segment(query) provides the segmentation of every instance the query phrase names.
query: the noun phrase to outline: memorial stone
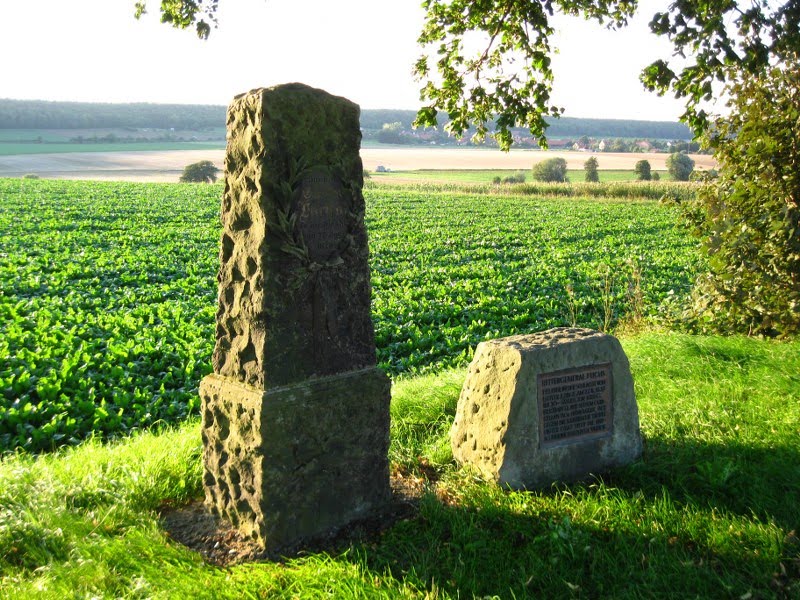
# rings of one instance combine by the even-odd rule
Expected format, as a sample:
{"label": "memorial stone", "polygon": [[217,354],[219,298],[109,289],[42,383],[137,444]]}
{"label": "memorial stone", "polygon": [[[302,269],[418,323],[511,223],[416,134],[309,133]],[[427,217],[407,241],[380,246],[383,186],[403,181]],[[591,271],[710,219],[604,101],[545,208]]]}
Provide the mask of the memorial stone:
{"label": "memorial stone", "polygon": [[632,462],[641,455],[642,448],[637,407],[628,360],[616,338],[593,330],[577,328],[558,328],[535,334],[514,336],[485,342],[478,345],[460,396],[450,442],[457,462],[473,466],[502,485],[518,489],[543,487],[557,481],[568,482]]}
{"label": "memorial stone", "polygon": [[346,100],[297,83],[237,95],[228,109],[224,191],[221,210],[222,231],[213,372],[200,385],[206,504],[270,550],[282,549],[330,532],[383,509],[391,497],[388,467],[390,380],[376,368],[376,352],[370,310],[370,284],[360,148],[359,107]]}

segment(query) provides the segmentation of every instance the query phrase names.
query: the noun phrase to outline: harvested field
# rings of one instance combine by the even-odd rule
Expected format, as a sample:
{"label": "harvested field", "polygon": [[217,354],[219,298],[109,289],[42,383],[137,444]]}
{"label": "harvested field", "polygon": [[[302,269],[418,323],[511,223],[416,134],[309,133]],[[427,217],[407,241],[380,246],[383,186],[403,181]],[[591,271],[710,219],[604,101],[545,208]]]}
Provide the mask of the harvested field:
{"label": "harvested field", "polygon": [[[176,182],[186,165],[203,160],[209,160],[219,167],[223,167],[224,150],[212,150],[151,151],[99,153],[95,152],[0,156],[0,177],[19,177],[31,173],[44,178],[90,180],[110,180],[152,182]],[[536,162],[554,157],[564,157],[570,169],[580,169],[591,154],[582,152],[526,150],[516,150],[506,153],[491,149],[445,148],[363,148],[361,154],[365,169],[373,171],[380,165],[395,171],[406,171],[426,169],[530,169]],[[637,160],[648,159],[653,170],[665,170],[666,153],[602,153],[597,155],[601,170],[633,169]],[[704,155],[691,155],[696,162],[696,167],[707,169],[716,166],[713,157]]]}
{"label": "harvested field", "polygon": [[50,179],[101,180],[134,181],[143,182],[177,182],[186,165],[203,160],[210,160],[222,169],[224,150],[183,150],[178,151],[104,152],[61,153],[49,154],[0,156],[0,177],[19,177],[29,173]]}

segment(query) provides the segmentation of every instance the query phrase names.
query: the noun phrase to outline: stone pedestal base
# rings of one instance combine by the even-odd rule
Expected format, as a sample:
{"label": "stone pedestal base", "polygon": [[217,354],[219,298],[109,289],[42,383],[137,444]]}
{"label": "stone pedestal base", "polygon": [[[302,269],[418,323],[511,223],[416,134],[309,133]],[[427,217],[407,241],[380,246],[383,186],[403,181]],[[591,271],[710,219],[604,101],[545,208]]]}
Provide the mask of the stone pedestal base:
{"label": "stone pedestal base", "polygon": [[336,530],[351,522],[373,514],[386,506],[391,498],[388,461],[390,381],[379,369],[369,368],[263,391],[217,375],[206,376],[200,386],[204,456],[204,485],[207,505],[219,515],[229,520],[245,534],[257,540],[268,550],[278,550]]}

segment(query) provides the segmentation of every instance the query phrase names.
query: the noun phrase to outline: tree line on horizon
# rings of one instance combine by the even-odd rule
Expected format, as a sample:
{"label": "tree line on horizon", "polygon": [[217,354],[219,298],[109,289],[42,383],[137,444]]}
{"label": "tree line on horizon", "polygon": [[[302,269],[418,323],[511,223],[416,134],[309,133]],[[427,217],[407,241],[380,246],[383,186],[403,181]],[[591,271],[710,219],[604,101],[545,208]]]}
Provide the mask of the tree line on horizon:
{"label": "tree line on horizon", "polygon": [[[0,129],[72,129],[141,128],[195,130],[224,127],[226,107],[221,105],[198,105],[131,103],[98,103],[0,99]],[[557,138],[586,136],[592,138],[629,138],[675,140],[689,140],[692,136],[687,126],[678,122],[563,117],[549,120],[548,136]],[[403,130],[410,131],[417,113],[413,110],[361,109],[361,126],[366,131],[380,131],[387,124],[399,123]],[[519,136],[528,132],[520,127]]]}

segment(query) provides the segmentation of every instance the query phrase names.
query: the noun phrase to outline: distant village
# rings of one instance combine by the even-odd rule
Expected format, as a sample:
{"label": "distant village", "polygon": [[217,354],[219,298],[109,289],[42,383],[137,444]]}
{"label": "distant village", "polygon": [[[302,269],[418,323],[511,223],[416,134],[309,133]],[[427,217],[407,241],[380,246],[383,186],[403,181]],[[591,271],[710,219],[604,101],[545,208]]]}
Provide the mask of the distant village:
{"label": "distant village", "polygon": [[[686,139],[639,138],[635,137],[593,137],[582,135],[576,137],[548,136],[548,148],[555,150],[568,150],[582,152],[610,152],[629,153],[634,152],[649,153],[700,152],[699,143]],[[414,129],[400,122],[384,123],[381,129],[363,129],[364,139],[386,144],[406,145],[455,146],[473,146],[477,144],[467,135],[460,139],[451,136],[442,128]],[[539,142],[526,130],[519,128],[512,130],[515,148],[540,148]],[[476,145],[488,147],[497,146],[496,140],[487,135],[484,141]]]}

